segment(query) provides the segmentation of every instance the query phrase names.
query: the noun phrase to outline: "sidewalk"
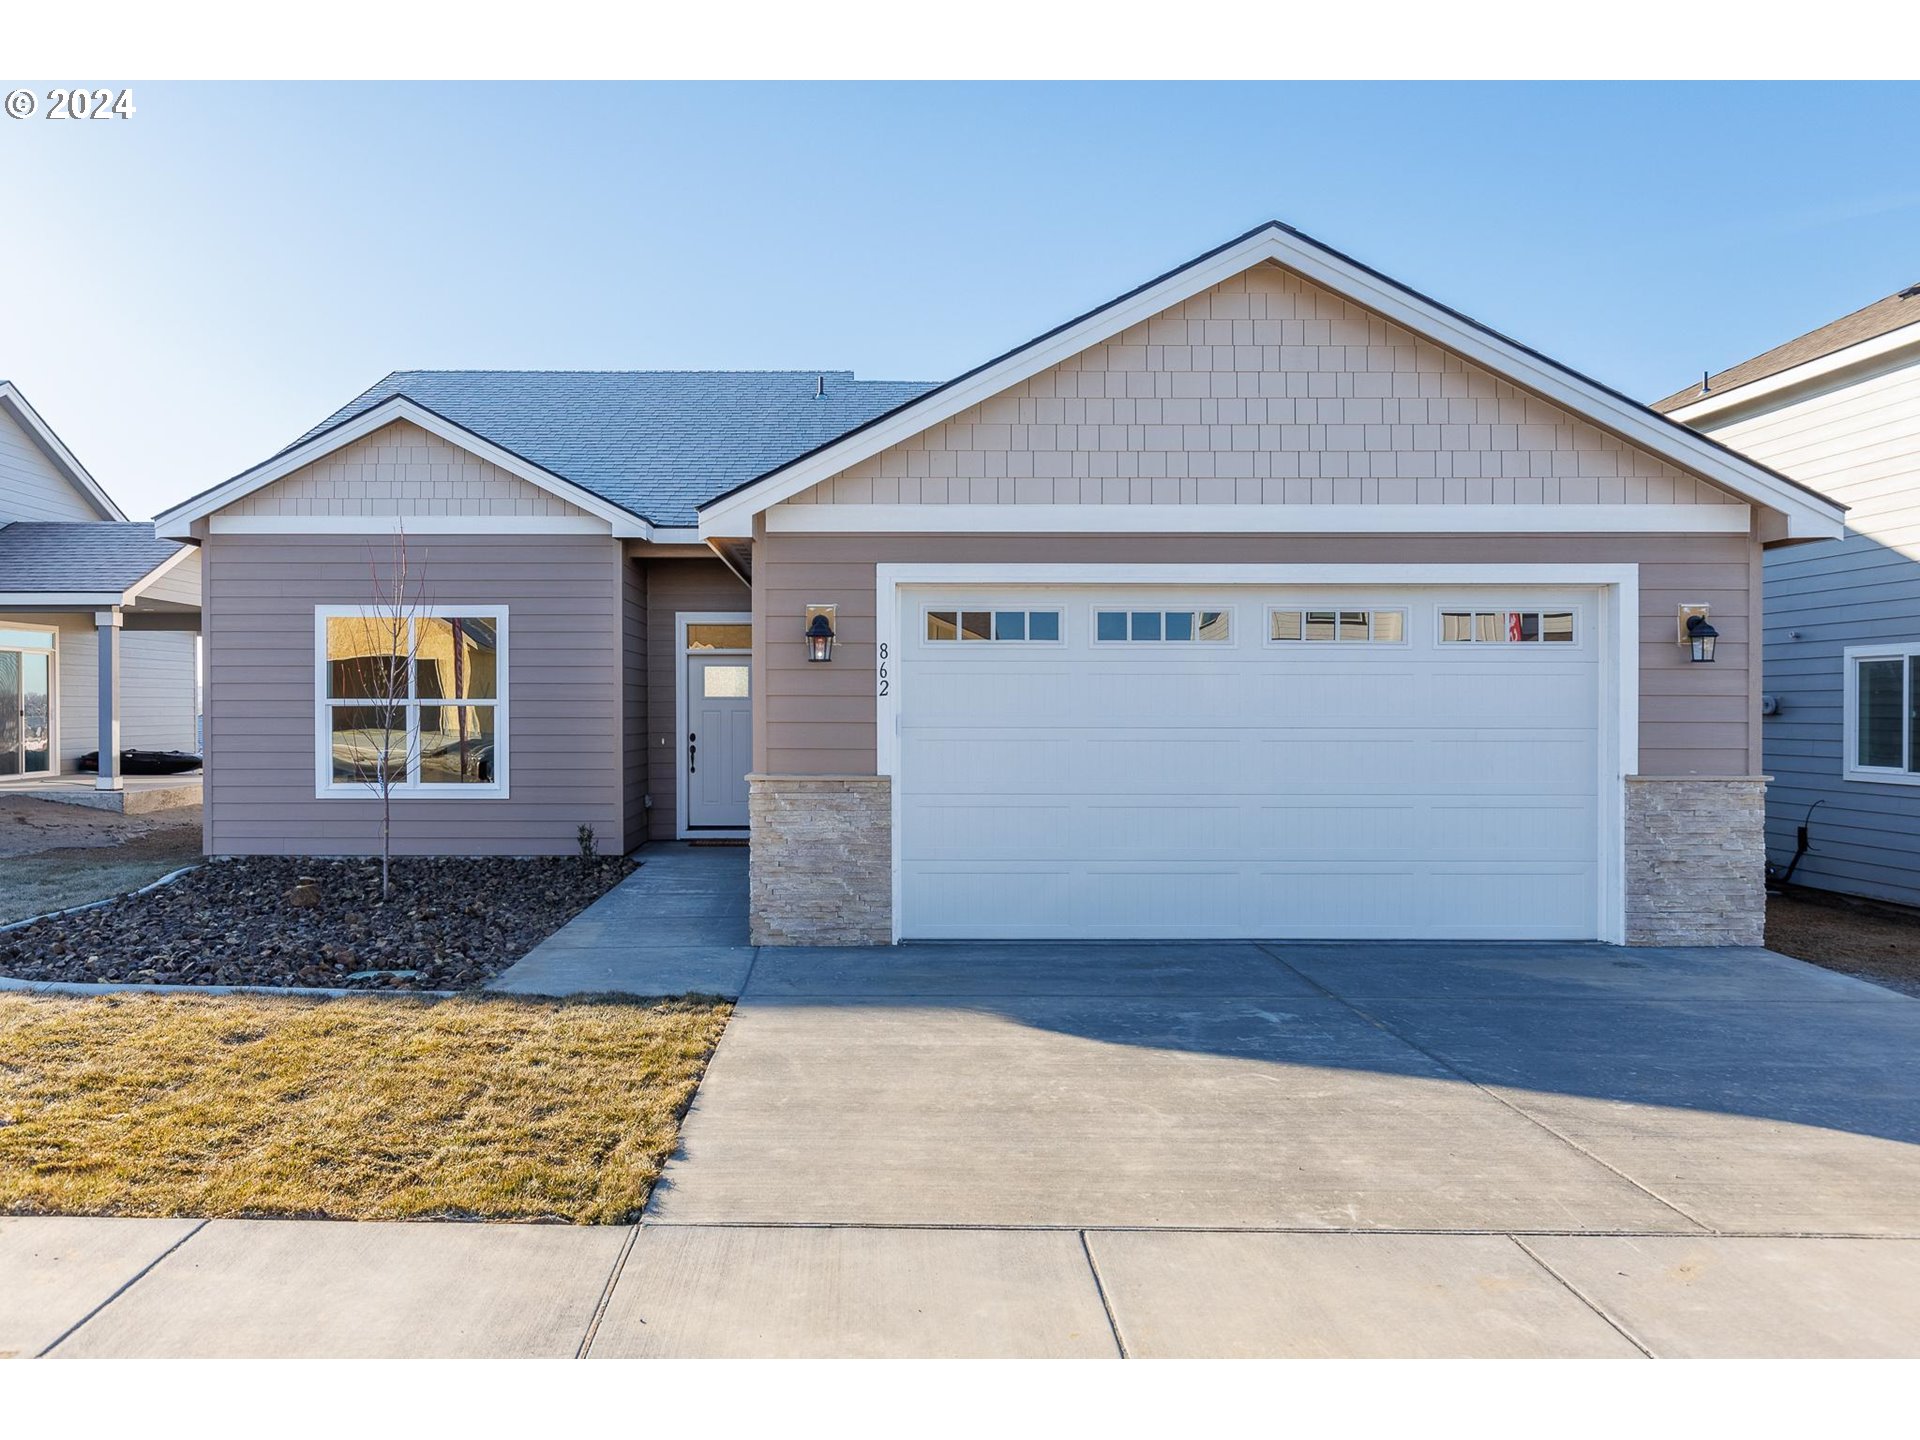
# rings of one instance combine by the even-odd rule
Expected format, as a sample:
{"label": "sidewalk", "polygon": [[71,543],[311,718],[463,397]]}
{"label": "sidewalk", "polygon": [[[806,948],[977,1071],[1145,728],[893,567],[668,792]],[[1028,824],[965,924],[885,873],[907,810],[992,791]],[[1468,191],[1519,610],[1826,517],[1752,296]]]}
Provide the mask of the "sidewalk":
{"label": "sidewalk", "polygon": [[0,1356],[238,1357],[1329,1356],[1912,1356],[1920,1353],[1920,1241],[1750,1236],[1586,1236],[670,1225],[624,1227],[0,1218]]}

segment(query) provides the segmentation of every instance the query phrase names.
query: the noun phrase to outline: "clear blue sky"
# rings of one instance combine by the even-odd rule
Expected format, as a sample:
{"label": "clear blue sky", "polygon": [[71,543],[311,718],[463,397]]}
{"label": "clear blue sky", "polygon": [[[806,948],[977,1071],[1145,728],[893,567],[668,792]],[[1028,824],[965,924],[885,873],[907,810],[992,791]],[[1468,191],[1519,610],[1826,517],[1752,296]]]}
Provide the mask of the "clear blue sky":
{"label": "clear blue sky", "polygon": [[1920,180],[1911,167],[1920,96],[1915,86],[1365,86],[1286,84],[1258,86],[137,85],[130,122],[0,121],[0,366],[132,514],[145,515],[263,458],[390,369],[404,368],[838,368],[882,378],[943,379],[1273,216],[1630,393],[1649,399],[1920,279]]}

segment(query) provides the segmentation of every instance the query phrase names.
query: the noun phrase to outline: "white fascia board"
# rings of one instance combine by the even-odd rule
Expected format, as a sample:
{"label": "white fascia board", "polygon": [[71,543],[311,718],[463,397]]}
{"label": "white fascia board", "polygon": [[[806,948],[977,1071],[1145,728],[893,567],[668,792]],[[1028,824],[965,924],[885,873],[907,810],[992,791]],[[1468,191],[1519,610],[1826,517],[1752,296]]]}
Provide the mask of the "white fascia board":
{"label": "white fascia board", "polygon": [[81,490],[105,520],[125,521],[129,518],[87,471],[11,382],[0,382],[0,406],[37,441],[69,481]]}
{"label": "white fascia board", "polygon": [[127,599],[122,591],[102,592],[0,592],[0,608],[93,609],[103,606],[120,606]]}
{"label": "white fascia board", "polygon": [[1769,400],[1782,404],[1796,391],[1817,385],[1842,372],[1896,357],[1903,351],[1913,350],[1915,362],[1920,362],[1920,321],[1758,380],[1714,393],[1668,413],[1669,418],[1696,428],[1713,429],[1718,427],[1701,423],[1726,412]]}
{"label": "white fascia board", "polygon": [[615,536],[651,538],[655,528],[645,520],[399,395],[155,517],[156,532],[166,538],[189,539],[191,524],[396,420],[407,420],[443,440],[606,521]]}
{"label": "white fascia board", "polygon": [[125,594],[127,603],[132,603],[146,590],[173,570],[197,554],[196,547],[184,546],[127,588]]}
{"label": "white fascia board", "polygon": [[608,521],[592,516],[449,516],[423,515],[214,515],[207,520],[209,535],[486,535],[610,535],[612,531]]}
{"label": "white fascia board", "polygon": [[1279,534],[1646,533],[1745,534],[1751,529],[1751,508],[1743,504],[1685,505],[1365,505],[1043,505],[855,505],[782,505],[766,514],[766,531],[778,534],[887,533],[1038,533]]}
{"label": "white fascia board", "polygon": [[1119,332],[1268,259],[1583,417],[1646,451],[1788,516],[1789,534],[1798,538],[1840,538],[1845,509],[1806,491],[1639,405],[1568,372],[1313,243],[1271,226],[1232,246],[1011,355],[1004,360],[750,486],[703,509],[700,524],[702,537],[749,537],[753,516],[866,458],[927,429]]}

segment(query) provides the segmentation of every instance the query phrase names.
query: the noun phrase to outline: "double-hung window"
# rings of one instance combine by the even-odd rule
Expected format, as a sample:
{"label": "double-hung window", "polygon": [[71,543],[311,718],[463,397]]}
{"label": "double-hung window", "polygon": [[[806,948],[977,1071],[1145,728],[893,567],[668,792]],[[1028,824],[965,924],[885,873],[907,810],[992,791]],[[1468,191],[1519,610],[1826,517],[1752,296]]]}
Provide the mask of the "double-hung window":
{"label": "double-hung window", "polygon": [[1845,651],[1845,779],[1855,781],[1920,784],[1920,644],[1848,647]]}
{"label": "double-hung window", "polygon": [[505,606],[416,607],[404,615],[347,607],[320,607],[316,612],[317,788],[320,795],[370,795],[389,785],[394,794],[432,798],[504,797],[507,793],[507,612]]}

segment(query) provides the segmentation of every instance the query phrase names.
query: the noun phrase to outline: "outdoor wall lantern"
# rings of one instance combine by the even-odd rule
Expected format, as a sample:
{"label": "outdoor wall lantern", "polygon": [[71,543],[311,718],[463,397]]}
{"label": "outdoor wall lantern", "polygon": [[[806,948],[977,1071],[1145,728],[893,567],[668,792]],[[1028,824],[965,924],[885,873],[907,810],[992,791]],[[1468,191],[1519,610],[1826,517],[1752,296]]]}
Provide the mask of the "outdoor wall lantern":
{"label": "outdoor wall lantern", "polygon": [[830,605],[809,605],[806,610],[806,624],[804,633],[810,662],[827,662],[831,660],[835,634],[832,622],[837,613],[837,607]]}
{"label": "outdoor wall lantern", "polygon": [[1709,607],[1705,605],[1682,605],[1679,614],[1680,628],[1679,643],[1689,649],[1691,661],[1695,663],[1713,663],[1715,656],[1715,647],[1719,632],[1708,620]]}

